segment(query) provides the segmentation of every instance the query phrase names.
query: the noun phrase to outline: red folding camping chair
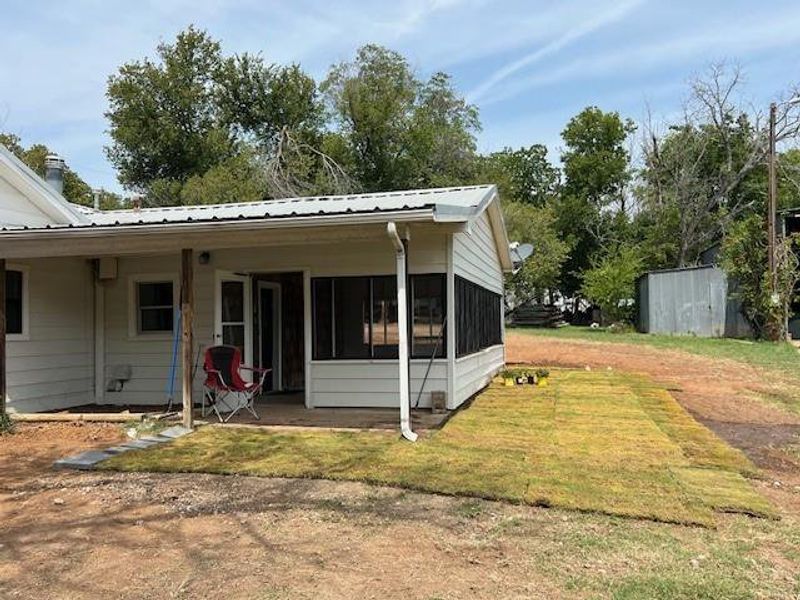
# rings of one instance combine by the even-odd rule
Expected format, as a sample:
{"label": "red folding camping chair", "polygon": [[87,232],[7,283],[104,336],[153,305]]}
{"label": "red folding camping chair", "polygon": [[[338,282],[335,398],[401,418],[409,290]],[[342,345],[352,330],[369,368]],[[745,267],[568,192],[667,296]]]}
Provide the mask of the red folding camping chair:
{"label": "red folding camping chair", "polygon": [[[221,422],[227,422],[242,409],[249,411],[255,418],[259,419],[254,404],[256,396],[260,395],[267,375],[271,370],[246,366],[242,364],[241,352],[238,347],[226,345],[209,346],[205,351],[204,368],[206,375],[201,413],[205,418],[206,412],[206,401]],[[241,371],[249,371],[253,373],[254,381],[247,381],[242,376]],[[229,413],[223,418],[222,412]]]}

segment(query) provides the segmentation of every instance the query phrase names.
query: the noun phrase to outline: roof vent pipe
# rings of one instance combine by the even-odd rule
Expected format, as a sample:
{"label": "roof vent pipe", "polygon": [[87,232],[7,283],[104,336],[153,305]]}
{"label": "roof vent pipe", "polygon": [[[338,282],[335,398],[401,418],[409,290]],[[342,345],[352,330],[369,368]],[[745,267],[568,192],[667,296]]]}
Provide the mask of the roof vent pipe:
{"label": "roof vent pipe", "polygon": [[45,182],[49,185],[59,194],[63,194],[65,162],[58,154],[48,154],[45,158],[44,164],[45,166]]}

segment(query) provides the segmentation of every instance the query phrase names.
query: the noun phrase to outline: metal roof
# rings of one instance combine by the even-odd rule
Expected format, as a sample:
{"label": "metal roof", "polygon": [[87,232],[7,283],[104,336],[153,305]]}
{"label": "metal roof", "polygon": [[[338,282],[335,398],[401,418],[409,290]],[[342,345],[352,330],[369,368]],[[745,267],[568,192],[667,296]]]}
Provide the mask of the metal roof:
{"label": "metal roof", "polygon": [[85,219],[86,223],[59,224],[42,227],[4,226],[0,231],[104,227],[130,227],[176,223],[212,222],[216,221],[261,220],[359,214],[385,212],[401,212],[430,210],[434,221],[449,222],[467,221],[483,210],[497,192],[493,184],[462,187],[442,188],[334,196],[305,197],[242,203],[166,207],[100,211],[84,207],[75,207]]}

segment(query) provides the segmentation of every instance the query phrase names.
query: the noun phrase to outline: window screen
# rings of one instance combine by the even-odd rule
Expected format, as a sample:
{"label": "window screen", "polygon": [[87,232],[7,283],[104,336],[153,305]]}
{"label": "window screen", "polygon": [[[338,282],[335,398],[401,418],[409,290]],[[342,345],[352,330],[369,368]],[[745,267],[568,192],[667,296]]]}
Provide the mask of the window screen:
{"label": "window screen", "polygon": [[319,360],[333,358],[333,339],[332,335],[333,313],[333,279],[314,279],[312,286],[313,320],[313,357]]}
{"label": "window screen", "polygon": [[[396,276],[365,277],[316,278],[312,281],[313,321],[313,354],[315,360],[338,359],[396,359],[399,354],[399,322],[397,304]],[[441,334],[444,315],[444,275],[411,276],[410,281],[411,290],[409,304],[414,306],[415,326],[409,318],[409,328],[416,332],[411,335],[412,352],[418,350],[419,358],[429,358],[433,351],[436,337]],[[437,356],[446,356],[442,341]]]}
{"label": "window screen", "polygon": [[430,275],[416,275],[411,277],[411,298],[412,314],[411,325],[412,331],[411,335],[412,353],[412,358],[431,358],[435,349],[437,358],[446,357],[446,338],[444,322],[446,311],[445,276],[440,273]]}
{"label": "window screen", "polygon": [[455,285],[456,332],[457,357],[468,355],[489,347],[502,343],[501,296],[462,278],[456,276]]}
{"label": "window screen", "polygon": [[6,304],[5,308],[6,314],[6,334],[23,334],[23,273],[20,271],[7,270],[5,274]]}
{"label": "window screen", "polygon": [[164,282],[141,282],[137,284],[138,331],[142,333],[169,332],[173,331],[173,281]]}
{"label": "window screen", "polygon": [[372,291],[372,313],[371,324],[372,354],[373,358],[397,358],[399,354],[399,331],[397,301],[397,292],[396,277],[377,277],[371,279]]}
{"label": "window screen", "polygon": [[334,301],[334,322],[335,358],[352,359],[370,358],[369,318],[370,279],[366,277],[349,277],[347,278],[338,278],[333,281]]}

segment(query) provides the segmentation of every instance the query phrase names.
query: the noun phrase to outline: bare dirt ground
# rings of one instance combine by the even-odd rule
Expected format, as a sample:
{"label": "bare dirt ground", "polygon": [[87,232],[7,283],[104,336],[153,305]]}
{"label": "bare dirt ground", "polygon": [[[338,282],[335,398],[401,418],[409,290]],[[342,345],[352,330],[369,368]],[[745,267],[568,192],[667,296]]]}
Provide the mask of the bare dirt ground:
{"label": "bare dirt ground", "polygon": [[798,382],[789,382],[777,375],[736,361],[700,356],[675,350],[666,350],[643,345],[559,339],[510,332],[507,336],[507,361],[512,362],[542,364],[557,367],[611,369],[644,374],[661,384],[697,419],[730,444],[742,450],[763,472],[765,480],[762,485],[768,495],[782,506],[800,514],[800,455],[800,416],[770,398],[782,398],[789,386],[796,386]]}
{"label": "bare dirt ground", "polygon": [[[53,460],[84,449],[112,445],[123,436],[119,425],[80,424],[20,425],[14,436],[0,436],[0,598],[418,598],[422,599],[594,597],[600,588],[579,590],[578,583],[597,578],[631,577],[649,568],[662,568],[665,558],[648,550],[654,535],[673,554],[675,572],[696,568],[722,539],[742,548],[751,534],[746,517],[722,516],[720,530],[713,535],[690,528],[538,508],[421,494],[354,483],[174,474],[170,475],[62,472],[50,469]],[[799,418],[756,398],[752,391],[764,382],[755,370],[704,358],[645,348],[574,341],[556,341],[510,334],[509,359],[550,365],[622,369],[645,373],[666,384],[687,408],[765,468],[765,479],[756,485],[785,511],[800,514],[800,483],[796,461],[782,449],[800,425]],[[762,558],[777,582],[795,575],[769,543]],[[759,529],[774,527],[766,521]]]}
{"label": "bare dirt ground", "polygon": [[559,598],[563,594],[535,575],[526,537],[498,536],[504,525],[521,519],[565,526],[573,518],[564,512],[405,492],[353,483],[218,476],[81,473],[50,470],[51,461],[68,453],[112,443],[120,437],[119,427],[93,424],[54,425],[19,425],[17,434],[0,439],[0,598],[461,598]]}

